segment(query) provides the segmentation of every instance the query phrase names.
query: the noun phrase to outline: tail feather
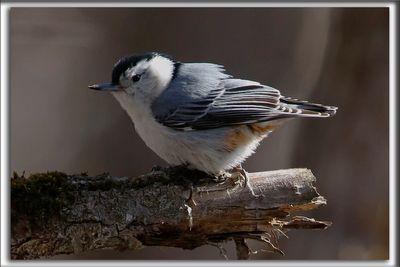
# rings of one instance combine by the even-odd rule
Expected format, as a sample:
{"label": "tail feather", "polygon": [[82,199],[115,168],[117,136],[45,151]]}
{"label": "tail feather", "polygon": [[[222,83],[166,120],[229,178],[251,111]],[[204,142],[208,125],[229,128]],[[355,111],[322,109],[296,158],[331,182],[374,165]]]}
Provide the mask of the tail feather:
{"label": "tail feather", "polygon": [[298,100],[293,98],[285,97],[282,96],[279,101],[289,108],[297,110],[296,114],[300,116],[311,117],[329,117],[335,115],[336,111],[337,111],[337,107],[331,106],[326,106],[321,104],[311,103],[304,101]]}

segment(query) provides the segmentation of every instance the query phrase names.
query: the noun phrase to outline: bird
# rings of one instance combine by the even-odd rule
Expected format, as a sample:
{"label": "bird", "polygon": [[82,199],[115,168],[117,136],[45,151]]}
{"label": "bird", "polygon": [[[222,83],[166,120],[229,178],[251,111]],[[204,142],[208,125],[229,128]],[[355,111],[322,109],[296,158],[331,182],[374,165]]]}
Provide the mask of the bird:
{"label": "bird", "polygon": [[228,74],[222,65],[210,63],[186,63],[178,61],[166,54],[154,52],[124,56],[113,66],[111,82],[89,85],[90,89],[109,92],[113,95],[132,120],[136,131],[146,145],[171,166],[183,166],[213,175],[217,175],[233,170],[242,170],[241,165],[257,148],[262,140],[285,122],[295,118],[323,118],[332,116],[337,112],[337,107],[311,103],[284,96],[276,89],[258,82],[234,77]]}

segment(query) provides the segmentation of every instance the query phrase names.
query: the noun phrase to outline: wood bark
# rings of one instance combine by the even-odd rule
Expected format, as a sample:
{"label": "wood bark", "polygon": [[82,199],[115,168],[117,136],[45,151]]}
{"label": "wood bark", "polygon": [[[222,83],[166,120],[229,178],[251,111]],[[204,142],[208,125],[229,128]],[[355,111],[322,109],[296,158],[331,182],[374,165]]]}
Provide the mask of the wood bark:
{"label": "wood bark", "polygon": [[167,246],[191,249],[207,244],[217,245],[226,240],[235,240],[238,259],[248,259],[251,252],[246,243],[246,239],[253,239],[263,241],[269,249],[279,253],[284,253],[278,248],[277,240],[287,229],[325,229],[330,223],[299,216],[291,217],[290,212],[310,210],[326,204],[326,200],[316,190],[314,186],[316,179],[309,169],[289,169],[248,174],[248,185],[241,185],[233,177],[220,182],[201,173],[180,168],[158,168],[147,174],[135,178],[125,177],[113,177],[107,174],[91,177],[84,174],[78,175],[66,175],[58,172],[31,175],[29,178],[13,175],[11,191],[11,259],[33,259],[49,257],[54,255],[77,253],[97,249],[138,249],[144,246]]}

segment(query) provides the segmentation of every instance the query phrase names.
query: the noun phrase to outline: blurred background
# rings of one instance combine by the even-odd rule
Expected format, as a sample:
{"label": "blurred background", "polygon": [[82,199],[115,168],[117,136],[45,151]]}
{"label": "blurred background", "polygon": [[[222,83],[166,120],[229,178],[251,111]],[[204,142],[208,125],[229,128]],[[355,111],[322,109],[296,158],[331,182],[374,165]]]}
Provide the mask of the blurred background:
{"label": "blurred background", "polygon": [[[148,149],[135,132],[133,124],[114,98],[109,94],[88,90],[87,85],[110,80],[113,64],[124,55],[153,51],[166,53],[183,62],[212,62],[225,65],[227,72],[237,77],[254,80],[279,89],[284,95],[339,107],[338,115],[329,119],[300,119],[288,123],[265,139],[256,153],[243,164],[249,172],[298,167],[310,168],[316,176],[318,191],[328,199],[328,206],[305,214],[318,219],[333,221],[333,225],[326,231],[292,231],[288,233],[290,239],[280,238],[280,247],[286,252],[285,257],[264,252],[253,255],[250,259],[357,260],[388,260],[389,112],[389,8],[101,8],[12,8],[10,12],[11,136],[11,171],[31,173],[57,170],[72,174],[86,171],[91,175],[107,172],[115,176],[134,176],[148,172],[155,165],[165,166],[164,162]],[[217,248],[205,246],[192,251],[161,247],[151,247],[132,252],[98,251],[71,256],[59,256],[54,259],[223,259]],[[230,258],[235,259],[234,245],[230,242],[224,244]],[[254,251],[264,246],[256,242],[249,242]]]}

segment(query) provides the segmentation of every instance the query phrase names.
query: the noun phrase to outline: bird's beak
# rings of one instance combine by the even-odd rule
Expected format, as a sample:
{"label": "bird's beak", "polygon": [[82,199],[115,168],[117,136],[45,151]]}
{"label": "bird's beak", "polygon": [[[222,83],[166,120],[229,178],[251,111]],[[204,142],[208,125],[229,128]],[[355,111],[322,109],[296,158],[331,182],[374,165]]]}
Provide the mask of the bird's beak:
{"label": "bird's beak", "polygon": [[115,85],[109,82],[107,83],[96,84],[88,86],[88,88],[95,90],[104,91],[118,91],[122,89],[119,85]]}

